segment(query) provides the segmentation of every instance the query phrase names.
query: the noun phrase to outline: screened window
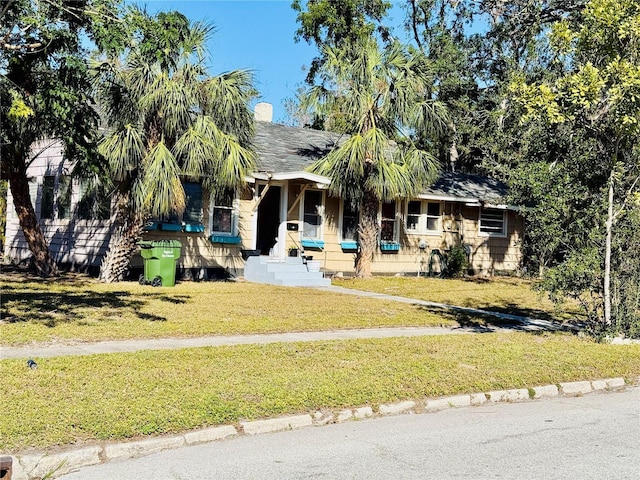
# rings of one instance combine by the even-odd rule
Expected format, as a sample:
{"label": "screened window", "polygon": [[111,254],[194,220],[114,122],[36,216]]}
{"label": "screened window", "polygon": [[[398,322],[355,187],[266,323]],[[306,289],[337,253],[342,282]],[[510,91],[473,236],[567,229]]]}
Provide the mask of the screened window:
{"label": "screened window", "polygon": [[426,217],[427,223],[426,225],[427,231],[440,231],[440,203],[434,202],[427,202],[427,213]]}
{"label": "screened window", "polygon": [[396,231],[396,201],[391,202],[386,202],[382,203],[381,216],[381,242],[396,242],[397,238]]}
{"label": "screened window", "polygon": [[41,202],[41,210],[40,217],[44,219],[66,219],[70,218],[71,214],[72,180],[71,176],[59,176],[56,184],[56,176],[45,176],[43,180]]}
{"label": "screened window", "polygon": [[322,224],[322,198],[323,196],[322,191],[312,190],[307,190],[304,194],[305,196],[303,210],[303,238],[310,239],[322,239],[322,234],[321,230]]}
{"label": "screened window", "polygon": [[62,219],[66,219],[70,218],[71,214],[72,181],[71,176],[60,176],[58,182],[57,209],[58,218]]}
{"label": "screened window", "polygon": [[357,236],[358,228],[359,214],[358,210],[351,205],[350,202],[344,202],[343,208],[342,219],[342,240],[346,240],[357,241],[358,235]]}
{"label": "screened window", "polygon": [[185,182],[183,186],[186,198],[185,206],[185,210],[183,214],[183,222],[191,224],[202,223],[202,209],[203,205],[202,196],[202,188],[201,184],[193,182]]}
{"label": "screened window", "polygon": [[211,224],[212,233],[234,235],[237,223],[237,216],[234,204],[235,197],[233,191],[227,191],[218,195],[215,199],[212,209],[212,219]]}
{"label": "screened window", "polygon": [[480,235],[489,236],[506,236],[506,230],[505,211],[496,209],[483,209],[481,212],[479,225]]}
{"label": "screened window", "polygon": [[416,232],[420,230],[420,219],[422,211],[422,201],[409,201],[408,205],[407,214],[407,230]]}

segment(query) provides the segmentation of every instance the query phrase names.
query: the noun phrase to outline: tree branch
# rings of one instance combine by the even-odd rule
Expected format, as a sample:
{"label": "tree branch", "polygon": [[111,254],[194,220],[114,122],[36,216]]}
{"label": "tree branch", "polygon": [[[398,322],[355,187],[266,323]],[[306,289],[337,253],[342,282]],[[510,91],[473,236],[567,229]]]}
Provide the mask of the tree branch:
{"label": "tree branch", "polygon": [[640,180],[640,176],[637,176],[630,188],[628,190],[624,200],[621,207],[615,212],[614,213],[612,217],[612,221],[616,221],[615,220],[625,209],[626,203],[627,205],[628,198],[633,191],[636,185]]}
{"label": "tree branch", "polygon": [[6,14],[11,4],[15,2],[15,0],[6,0],[6,5],[5,3],[4,7],[0,13],[0,20]]}

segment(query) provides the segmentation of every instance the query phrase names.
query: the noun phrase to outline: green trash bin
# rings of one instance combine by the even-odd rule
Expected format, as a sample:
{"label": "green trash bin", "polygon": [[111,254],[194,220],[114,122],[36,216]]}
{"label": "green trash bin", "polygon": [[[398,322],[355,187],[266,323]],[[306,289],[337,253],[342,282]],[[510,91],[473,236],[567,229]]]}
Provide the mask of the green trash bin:
{"label": "green trash bin", "polygon": [[181,243],[176,240],[162,240],[160,241],[143,241],[139,243],[144,264],[144,273],[140,278],[140,284],[150,284],[153,286],[175,286],[176,263],[181,254]]}

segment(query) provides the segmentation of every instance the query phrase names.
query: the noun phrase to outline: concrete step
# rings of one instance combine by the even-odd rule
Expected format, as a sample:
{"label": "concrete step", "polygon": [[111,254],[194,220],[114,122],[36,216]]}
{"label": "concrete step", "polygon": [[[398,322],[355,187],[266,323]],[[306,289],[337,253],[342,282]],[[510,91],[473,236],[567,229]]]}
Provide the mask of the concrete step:
{"label": "concrete step", "polygon": [[[292,286],[327,286],[331,284],[330,279],[325,279],[324,274],[320,271],[309,271],[309,265],[303,263],[303,259],[299,257],[287,257],[282,259],[278,259],[265,256],[249,257],[245,265],[244,277],[248,281],[268,284]],[[311,269],[318,268],[318,264],[313,264]]]}

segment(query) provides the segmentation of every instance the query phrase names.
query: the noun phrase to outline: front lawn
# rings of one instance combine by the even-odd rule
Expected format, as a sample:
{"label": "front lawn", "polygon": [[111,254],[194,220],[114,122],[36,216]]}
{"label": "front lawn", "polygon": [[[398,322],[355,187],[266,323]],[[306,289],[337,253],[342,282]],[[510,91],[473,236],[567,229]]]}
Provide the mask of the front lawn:
{"label": "front lawn", "polygon": [[150,435],[180,432],[194,428],[293,413],[367,405],[376,409],[379,404],[391,401],[514,388],[524,388],[567,381],[620,377],[634,382],[640,373],[640,345],[618,346],[600,344],[568,334],[534,334],[514,333],[255,345],[37,359],[38,369],[29,369],[24,360],[5,360],[0,362],[3,393],[0,397],[0,453],[13,453],[33,447],[42,448],[107,440],[118,440]]}
{"label": "front lawn", "polygon": [[[1,274],[0,279],[2,294],[0,333],[1,345],[17,345],[39,342],[92,341],[111,339],[152,338],[263,333],[381,327],[485,324],[493,319],[388,301],[332,293],[315,289],[280,287],[239,282],[182,282],[173,287],[154,288],[129,282],[106,285],[86,276],[68,275],[46,281],[12,274]],[[383,277],[365,281],[334,281],[338,285],[478,308],[489,308],[517,314],[525,313],[545,318],[553,318],[555,314],[551,306],[539,300],[526,281],[496,280],[479,283],[462,280],[421,279]]]}
{"label": "front lawn", "polygon": [[582,318],[576,303],[567,303],[558,311],[548,298],[534,290],[532,281],[515,277],[452,279],[405,277],[375,277],[370,279],[334,279],[332,283],[338,286],[412,298],[441,303],[550,320],[565,321]]}

